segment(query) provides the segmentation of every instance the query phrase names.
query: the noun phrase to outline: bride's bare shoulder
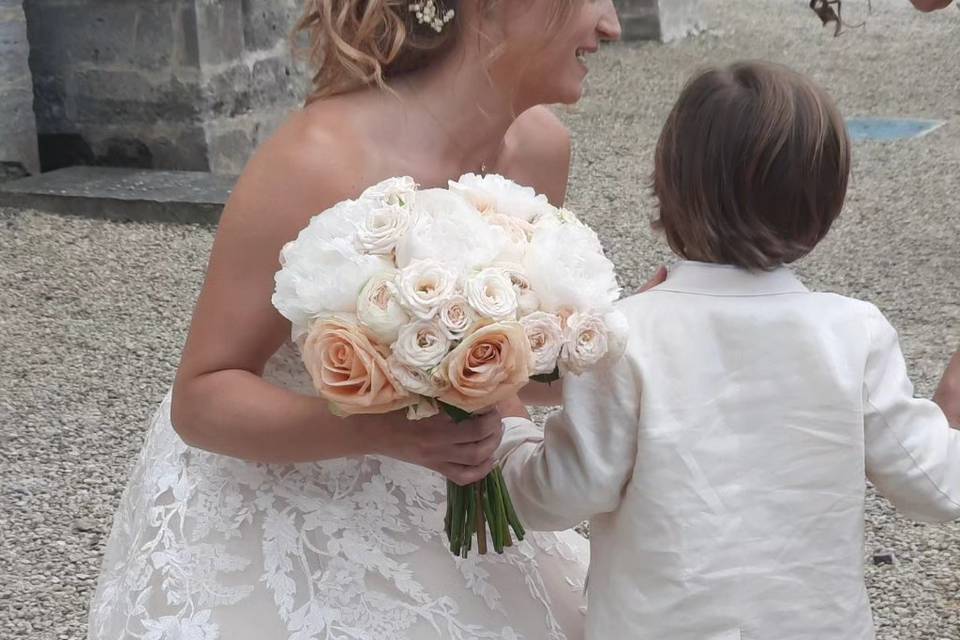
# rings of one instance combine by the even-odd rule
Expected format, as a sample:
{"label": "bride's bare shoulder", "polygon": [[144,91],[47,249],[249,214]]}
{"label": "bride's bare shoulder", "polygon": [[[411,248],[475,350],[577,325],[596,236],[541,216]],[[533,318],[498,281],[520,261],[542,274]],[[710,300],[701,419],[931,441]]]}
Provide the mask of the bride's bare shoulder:
{"label": "bride's bare shoulder", "polygon": [[224,213],[224,219],[300,228],[314,214],[342,200],[356,196],[362,190],[369,171],[370,155],[347,102],[330,98],[293,112],[255,152],[247,164],[236,185]]}
{"label": "bride's bare shoulder", "polygon": [[537,106],[526,111],[518,117],[507,133],[504,152],[500,164],[503,173],[517,182],[533,187],[537,192],[546,194],[553,204],[560,206],[565,198],[571,155],[571,138],[567,128],[549,107]]}

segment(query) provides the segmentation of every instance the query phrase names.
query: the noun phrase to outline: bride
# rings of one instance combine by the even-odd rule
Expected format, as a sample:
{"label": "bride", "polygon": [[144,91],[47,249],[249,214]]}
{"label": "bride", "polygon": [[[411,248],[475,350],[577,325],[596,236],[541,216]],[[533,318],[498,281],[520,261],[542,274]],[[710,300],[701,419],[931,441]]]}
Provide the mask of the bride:
{"label": "bride", "polygon": [[504,555],[453,559],[442,539],[444,475],[464,484],[488,473],[501,432],[484,433],[477,422],[456,428],[444,417],[409,424],[402,415],[337,419],[309,389],[309,381],[288,342],[290,326],[270,305],[279,251],[315,214],[389,176],[410,175],[424,187],[441,186],[467,172],[497,172],[544,193],[556,204],[563,203],[570,159],[569,134],[543,104],[575,102],[581,95],[586,55],[620,34],[612,0],[309,0],[299,27],[309,40],[315,69],[312,96],[251,159],[224,212],[173,390],[159,407],[115,518],[90,616],[90,639],[142,638],[148,640],[487,638],[579,639],[587,550],[577,534],[534,534]]}

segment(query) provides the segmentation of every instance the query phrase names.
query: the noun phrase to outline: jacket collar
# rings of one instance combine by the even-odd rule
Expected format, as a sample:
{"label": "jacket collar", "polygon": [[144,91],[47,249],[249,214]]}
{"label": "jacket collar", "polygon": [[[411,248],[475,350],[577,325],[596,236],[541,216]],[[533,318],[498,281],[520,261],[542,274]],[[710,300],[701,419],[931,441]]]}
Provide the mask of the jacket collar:
{"label": "jacket collar", "polygon": [[652,290],[721,296],[758,296],[808,292],[809,291],[787,267],[780,267],[770,271],[750,271],[736,266],[690,261],[683,261],[670,266],[667,280]]}

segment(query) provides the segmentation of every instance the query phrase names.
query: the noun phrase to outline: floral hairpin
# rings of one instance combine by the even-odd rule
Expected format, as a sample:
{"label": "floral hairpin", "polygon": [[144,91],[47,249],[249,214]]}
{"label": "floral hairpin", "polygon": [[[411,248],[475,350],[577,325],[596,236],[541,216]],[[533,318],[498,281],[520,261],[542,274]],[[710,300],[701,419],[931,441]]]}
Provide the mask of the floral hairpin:
{"label": "floral hairpin", "polygon": [[436,0],[423,0],[409,4],[408,9],[415,14],[417,21],[421,24],[427,25],[439,34],[446,24],[454,19],[455,13],[453,9],[449,9],[445,13],[441,14],[437,6]]}

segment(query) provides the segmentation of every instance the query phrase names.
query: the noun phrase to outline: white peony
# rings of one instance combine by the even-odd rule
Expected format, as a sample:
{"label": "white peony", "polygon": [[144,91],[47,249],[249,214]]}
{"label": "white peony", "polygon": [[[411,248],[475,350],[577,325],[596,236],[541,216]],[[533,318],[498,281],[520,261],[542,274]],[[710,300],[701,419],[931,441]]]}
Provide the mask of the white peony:
{"label": "white peony", "polygon": [[442,328],[436,323],[432,321],[421,321],[407,324],[400,330],[397,338],[392,347],[393,354],[399,362],[410,367],[427,370],[437,366],[448,353],[451,343]]}
{"label": "white peony", "polygon": [[396,279],[397,291],[400,301],[411,314],[418,318],[426,320],[434,318],[442,305],[456,295],[458,283],[457,275],[443,264],[434,260],[418,260],[401,270]]}
{"label": "white peony", "polygon": [[372,200],[378,203],[378,206],[398,206],[411,207],[415,201],[417,186],[416,182],[410,177],[405,176],[387,179],[366,189],[361,195],[360,200]]}
{"label": "white peony", "polygon": [[293,325],[292,337],[295,341],[304,335],[311,319],[324,313],[337,312],[353,313],[357,311],[358,298],[364,286],[376,274],[393,268],[392,262],[381,256],[365,255],[358,252],[351,240],[342,237],[329,240],[306,239],[302,237],[286,245],[281,252],[281,270],[275,274],[275,289],[272,299],[273,304]]}
{"label": "white peony", "polygon": [[580,374],[595,366],[608,357],[610,346],[610,336],[608,327],[603,316],[590,313],[574,313],[567,318],[564,333],[564,342],[560,362],[562,371]]}
{"label": "white peony", "polygon": [[520,316],[525,316],[540,310],[540,303],[538,295],[531,289],[529,280],[523,269],[520,265],[512,263],[498,263],[493,266],[503,269],[510,279],[518,298],[518,308]]}
{"label": "white peony", "polygon": [[533,225],[521,219],[498,213],[483,215],[484,220],[489,224],[500,229],[503,233],[506,242],[501,254],[497,257],[498,261],[517,262],[522,262],[527,250],[534,229]]}
{"label": "white peony", "polygon": [[362,220],[357,229],[357,244],[364,251],[371,254],[388,255],[392,254],[398,242],[408,230],[412,221],[412,215],[410,209],[396,205],[385,205],[385,206],[374,209]]}
{"label": "white peony", "polygon": [[550,227],[556,227],[568,224],[573,224],[585,226],[573,212],[565,208],[558,208],[550,215],[544,215],[533,222],[534,232],[539,229]]}
{"label": "white peony", "polygon": [[523,326],[535,358],[535,363],[532,375],[550,374],[555,371],[564,341],[564,333],[560,319],[557,315],[543,312],[536,312],[521,318],[520,322]]}
{"label": "white peony", "polygon": [[461,273],[476,270],[493,262],[507,244],[503,230],[487,224],[468,202],[458,195],[442,189],[431,189],[418,192],[414,212],[415,220],[396,247],[396,264],[402,268],[417,260],[433,259]]}
{"label": "white peony", "polygon": [[532,188],[522,186],[500,175],[492,174],[480,176],[468,172],[456,182],[449,181],[449,189],[463,196],[482,214],[500,214],[520,219],[529,223],[533,223],[542,217],[554,214],[555,210],[544,195],[538,195]]}
{"label": "white peony", "polygon": [[407,364],[394,353],[387,360],[388,369],[403,389],[413,393],[431,398],[438,396],[448,387],[442,377],[424,369]]}
{"label": "white peony", "polygon": [[560,226],[540,228],[535,232],[525,258],[523,266],[531,288],[538,295],[541,310],[558,313],[564,310],[590,310],[600,312],[606,312],[619,297],[620,293],[613,264],[604,256],[602,247],[594,232],[588,227],[576,224],[568,224]]}
{"label": "white peony", "polygon": [[458,340],[463,337],[478,320],[477,315],[464,296],[455,296],[444,303],[440,306],[437,319],[441,327],[450,340]]}
{"label": "white peony", "polygon": [[464,288],[466,297],[471,306],[481,317],[499,321],[516,319],[518,309],[518,298],[508,274],[501,268],[491,267],[478,272],[467,280]]}
{"label": "white peony", "polygon": [[399,302],[395,285],[396,270],[378,273],[370,279],[360,293],[357,305],[357,313],[360,323],[370,330],[382,344],[388,345],[394,342],[397,338],[400,328],[411,320]]}

